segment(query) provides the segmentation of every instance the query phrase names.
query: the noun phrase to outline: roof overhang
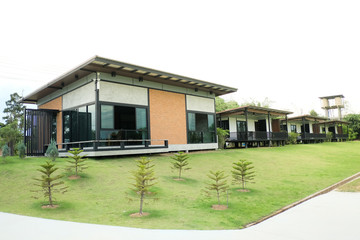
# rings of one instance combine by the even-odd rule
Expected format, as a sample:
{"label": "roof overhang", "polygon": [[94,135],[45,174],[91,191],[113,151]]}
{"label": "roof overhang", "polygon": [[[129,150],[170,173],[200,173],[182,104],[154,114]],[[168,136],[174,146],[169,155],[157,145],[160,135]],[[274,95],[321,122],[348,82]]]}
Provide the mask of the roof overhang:
{"label": "roof overhang", "polygon": [[330,96],[318,97],[321,99],[333,99],[337,97],[344,98],[344,96],[342,95],[334,95]]}
{"label": "roof overhang", "polygon": [[328,121],[328,118],[315,116],[307,115],[303,115],[299,116],[288,118],[288,121],[308,121],[321,122]]}
{"label": "roof overhang", "polygon": [[333,125],[338,124],[343,124],[347,125],[351,123],[350,122],[342,120],[328,120],[330,121],[325,121],[324,123],[332,125],[330,124],[335,124]]}
{"label": "roof overhang", "polygon": [[240,115],[244,115],[247,110],[248,113],[252,113],[261,115],[265,115],[269,114],[274,116],[282,116],[294,113],[292,112],[275,109],[267,108],[263,107],[251,106],[242,106],[242,107],[231,109],[219,112],[216,113],[223,116]]}
{"label": "roof overhang", "polygon": [[182,87],[210,92],[217,96],[223,95],[229,93],[236,92],[238,89],[230,87],[183,76],[166,72],[140,66],[96,56],[77,67],[64,74],[21,99],[23,103],[35,103],[40,99],[58,90],[63,88],[92,73],[97,72],[102,72],[109,73],[113,75],[118,75],[141,79],[170,85]]}

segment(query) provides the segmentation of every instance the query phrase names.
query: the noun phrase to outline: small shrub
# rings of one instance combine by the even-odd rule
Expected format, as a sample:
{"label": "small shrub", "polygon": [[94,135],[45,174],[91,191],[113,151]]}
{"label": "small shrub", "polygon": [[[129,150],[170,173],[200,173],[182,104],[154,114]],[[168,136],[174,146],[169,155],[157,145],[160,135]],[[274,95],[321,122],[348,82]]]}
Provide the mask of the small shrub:
{"label": "small shrub", "polygon": [[179,181],[181,179],[181,175],[182,171],[188,170],[192,168],[186,167],[189,164],[187,160],[189,157],[186,153],[182,152],[178,152],[178,153],[171,157],[174,161],[173,163],[172,161],[173,167],[173,169],[178,169],[179,173],[178,177]]}
{"label": "small shrub", "polygon": [[225,148],[225,144],[226,138],[227,138],[229,134],[229,130],[225,130],[221,128],[217,128],[218,142],[218,147],[219,149],[223,149]]}
{"label": "small shrub", "polygon": [[2,156],[4,160],[4,163],[6,158],[8,155],[9,157],[10,152],[9,154],[9,148],[7,144],[5,144],[2,148]]}
{"label": "small shrub", "polygon": [[333,137],[333,133],[331,132],[327,132],[326,135],[326,140],[327,142],[331,142]]}
{"label": "small shrub", "polygon": [[25,158],[26,152],[26,148],[25,144],[21,142],[21,143],[18,144],[17,147],[18,152],[19,156],[21,159]]}
{"label": "small shrub", "polygon": [[59,153],[56,145],[56,141],[52,140],[51,140],[50,144],[49,144],[47,149],[46,152],[46,156],[50,158],[53,161],[57,160],[56,159],[59,155]]}
{"label": "small shrub", "polygon": [[299,134],[294,132],[290,132],[289,135],[288,140],[290,144],[297,144],[297,139],[299,135]]}

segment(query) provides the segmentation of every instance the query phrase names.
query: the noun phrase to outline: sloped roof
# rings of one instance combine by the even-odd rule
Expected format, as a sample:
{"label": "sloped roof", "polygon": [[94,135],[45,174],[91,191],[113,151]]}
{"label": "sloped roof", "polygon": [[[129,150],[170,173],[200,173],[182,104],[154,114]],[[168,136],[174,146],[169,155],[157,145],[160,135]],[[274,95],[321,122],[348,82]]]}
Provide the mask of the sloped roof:
{"label": "sloped roof", "polygon": [[308,115],[299,115],[301,116],[297,116],[289,118],[288,117],[288,121],[302,121],[303,119],[309,121],[325,121],[329,120],[328,118],[316,116]]}
{"label": "sloped roof", "polygon": [[21,102],[28,103],[35,103],[40,99],[94,72],[102,72],[131,77],[136,78],[141,78],[145,80],[171,85],[195,89],[212,92],[217,96],[238,91],[236,90],[238,89],[230,87],[183,76],[166,72],[140,66],[105,58],[99,56],[95,56],[82,64],[57,78],[28,95],[23,98]]}
{"label": "sloped roof", "polygon": [[251,113],[266,114],[270,113],[272,115],[283,115],[292,114],[293,112],[286,111],[282,110],[268,108],[264,107],[252,106],[242,106],[240,107],[223,111],[217,112],[217,114],[226,115],[240,115],[245,114],[245,110],[246,110]]}

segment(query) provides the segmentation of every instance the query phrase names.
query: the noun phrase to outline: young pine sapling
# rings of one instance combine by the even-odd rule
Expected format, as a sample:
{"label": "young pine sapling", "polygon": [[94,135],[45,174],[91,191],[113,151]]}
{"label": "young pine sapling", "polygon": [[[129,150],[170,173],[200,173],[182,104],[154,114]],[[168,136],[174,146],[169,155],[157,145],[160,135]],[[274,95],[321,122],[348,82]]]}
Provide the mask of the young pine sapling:
{"label": "young pine sapling", "polygon": [[237,162],[233,163],[233,168],[232,173],[233,179],[233,183],[238,184],[242,184],[242,191],[248,191],[246,190],[245,189],[246,185],[246,183],[251,182],[252,182],[255,176],[253,171],[251,170],[255,167],[252,166],[252,162],[242,159]]}
{"label": "young pine sapling", "polygon": [[138,213],[141,217],[144,213],[143,212],[143,205],[145,197],[145,195],[150,194],[150,187],[151,187],[155,184],[157,184],[153,181],[156,179],[154,171],[154,164],[152,164],[152,160],[149,159],[145,157],[141,157],[141,159],[137,160],[136,159],[137,166],[137,170],[133,171],[132,172],[133,178],[136,182],[132,184],[133,186],[132,190],[140,197],[140,202],[139,213]]}
{"label": "young pine sapling", "polygon": [[207,191],[205,192],[210,193],[210,191],[215,191],[216,193],[218,204],[219,207],[220,205],[220,195],[228,191],[229,187],[227,184],[227,179],[226,181],[227,176],[225,175],[224,171],[215,171],[217,172],[210,171],[208,175],[207,175],[212,181],[210,184],[209,182],[207,188],[206,186]]}
{"label": "young pine sapling", "polygon": [[78,174],[78,173],[87,168],[84,163],[86,159],[82,158],[85,156],[83,155],[79,155],[84,151],[78,148],[73,148],[73,150],[69,150],[68,152],[73,155],[71,155],[67,157],[71,159],[67,161],[71,164],[68,168],[69,170],[74,169],[75,174],[74,178],[80,178],[80,176]]}
{"label": "young pine sapling", "polygon": [[189,163],[187,160],[189,157],[186,153],[182,152],[178,152],[178,153],[171,157],[174,161],[172,163],[173,167],[171,168],[176,169],[179,171],[178,174],[178,179],[176,180],[181,180],[181,175],[183,171],[191,169],[192,168],[186,167]]}
{"label": "young pine sapling", "polygon": [[42,173],[41,177],[39,178],[34,178],[38,183],[34,185],[41,187],[41,190],[35,192],[42,192],[44,196],[44,197],[48,199],[48,207],[54,208],[54,198],[53,194],[56,193],[64,193],[67,191],[67,187],[59,187],[65,183],[59,179],[63,177],[63,175],[59,175],[53,176],[54,172],[58,170],[58,168],[54,166],[56,165],[50,161],[46,161],[44,164],[40,165],[42,167],[41,168],[37,170]]}

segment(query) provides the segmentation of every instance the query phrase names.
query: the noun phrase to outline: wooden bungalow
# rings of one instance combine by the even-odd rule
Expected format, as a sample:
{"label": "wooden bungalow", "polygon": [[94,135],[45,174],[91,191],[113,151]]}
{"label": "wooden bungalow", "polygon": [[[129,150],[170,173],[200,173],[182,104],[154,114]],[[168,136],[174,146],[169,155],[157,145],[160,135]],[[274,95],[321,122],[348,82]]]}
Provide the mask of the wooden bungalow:
{"label": "wooden bungalow", "polygon": [[288,134],[287,129],[282,129],[281,122],[282,118],[287,122],[287,115],[292,113],[292,112],[268,108],[253,106],[243,106],[238,108],[222,111],[217,113],[217,125],[222,128],[229,130],[229,136],[226,141],[228,146],[242,147],[255,146],[272,146],[273,144],[280,145],[284,145],[286,140],[288,139]]}

